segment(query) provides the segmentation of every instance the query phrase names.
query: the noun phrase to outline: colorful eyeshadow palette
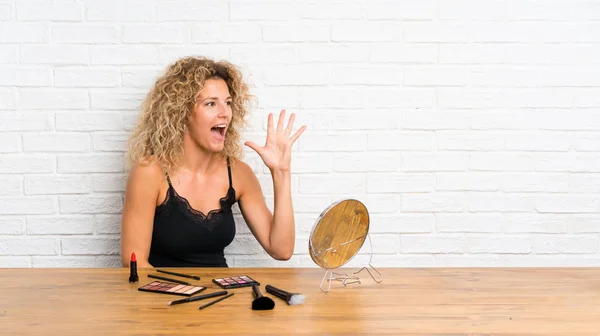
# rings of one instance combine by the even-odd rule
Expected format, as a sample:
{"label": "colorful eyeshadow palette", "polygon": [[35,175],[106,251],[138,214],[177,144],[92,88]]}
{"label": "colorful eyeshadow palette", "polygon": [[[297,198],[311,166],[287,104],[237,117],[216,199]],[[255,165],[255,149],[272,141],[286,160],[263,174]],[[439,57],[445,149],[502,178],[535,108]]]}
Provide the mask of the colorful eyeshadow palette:
{"label": "colorful eyeshadow palette", "polygon": [[185,296],[191,296],[200,292],[204,291],[207,287],[199,286],[184,285],[180,284],[159,281],[155,281],[138,288],[139,291],[167,294]]}
{"label": "colorful eyeshadow palette", "polygon": [[260,285],[260,283],[251,278],[247,276],[243,275],[244,276],[238,276],[228,277],[213,279],[212,281],[219,286],[224,289],[229,289],[236,288],[247,287],[255,285]]}

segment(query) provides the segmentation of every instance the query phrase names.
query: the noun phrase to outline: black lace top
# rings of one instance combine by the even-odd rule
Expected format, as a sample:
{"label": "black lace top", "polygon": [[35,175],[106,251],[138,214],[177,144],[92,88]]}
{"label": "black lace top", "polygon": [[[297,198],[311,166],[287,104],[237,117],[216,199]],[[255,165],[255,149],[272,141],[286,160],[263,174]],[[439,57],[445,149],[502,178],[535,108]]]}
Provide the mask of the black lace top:
{"label": "black lace top", "polygon": [[226,195],[220,199],[220,209],[215,209],[205,214],[192,208],[186,199],[178,195],[171,183],[170,179],[167,174],[167,179],[169,186],[165,200],[155,210],[153,230],[149,259],[149,263],[155,267],[228,267],[224,254],[224,248],[233,241],[236,231],[234,219],[231,207],[236,201],[235,190],[232,186],[231,171],[228,160],[229,187]]}

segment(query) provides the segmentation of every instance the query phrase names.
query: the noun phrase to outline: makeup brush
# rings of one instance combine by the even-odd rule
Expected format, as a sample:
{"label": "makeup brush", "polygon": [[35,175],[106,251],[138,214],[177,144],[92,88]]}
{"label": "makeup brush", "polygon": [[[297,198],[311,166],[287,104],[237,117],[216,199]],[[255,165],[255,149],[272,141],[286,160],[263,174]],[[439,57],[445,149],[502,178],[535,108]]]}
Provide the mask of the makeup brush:
{"label": "makeup brush", "polygon": [[173,272],[172,271],[160,270],[160,269],[156,271],[158,272],[173,275],[187,278],[191,278],[196,280],[200,280],[200,277],[193,275],[189,275],[181,273]]}
{"label": "makeup brush", "polygon": [[196,301],[201,300],[218,296],[226,295],[229,293],[226,291],[222,291],[218,292],[215,292],[197,296],[194,297],[190,297],[183,299],[171,301],[168,304],[169,306],[179,304]]}
{"label": "makeup brush", "polygon": [[304,295],[297,293],[291,293],[281,289],[275,287],[270,285],[266,285],[265,288],[267,292],[287,302],[290,306],[303,304],[305,299]]}
{"label": "makeup brush", "polygon": [[253,285],[252,288],[254,299],[252,303],[252,310],[271,310],[273,309],[275,304],[273,300],[268,297],[263,296],[260,291],[259,287],[257,285]]}

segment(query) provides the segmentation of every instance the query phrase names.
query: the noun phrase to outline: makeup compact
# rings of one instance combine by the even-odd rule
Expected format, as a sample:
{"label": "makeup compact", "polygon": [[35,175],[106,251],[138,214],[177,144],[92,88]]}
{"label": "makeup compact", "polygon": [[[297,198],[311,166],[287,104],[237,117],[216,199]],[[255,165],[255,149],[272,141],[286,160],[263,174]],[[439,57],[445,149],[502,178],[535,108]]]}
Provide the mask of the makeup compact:
{"label": "makeup compact", "polygon": [[201,286],[196,286],[174,283],[158,281],[155,281],[138,288],[139,291],[167,294],[185,296],[191,296],[207,289],[207,287]]}
{"label": "makeup compact", "polygon": [[260,283],[253,279],[245,275],[237,276],[218,278],[212,280],[212,282],[224,289],[229,289],[245,287],[251,287],[255,285],[259,286]]}

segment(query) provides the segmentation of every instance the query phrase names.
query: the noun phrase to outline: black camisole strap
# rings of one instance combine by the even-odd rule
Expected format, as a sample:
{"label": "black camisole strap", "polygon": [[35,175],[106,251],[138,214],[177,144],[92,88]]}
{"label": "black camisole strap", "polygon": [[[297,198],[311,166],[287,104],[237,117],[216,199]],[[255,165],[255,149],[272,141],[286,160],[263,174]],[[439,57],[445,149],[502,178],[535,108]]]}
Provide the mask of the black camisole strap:
{"label": "black camisole strap", "polygon": [[229,181],[229,187],[231,190],[232,186],[232,179],[231,170],[230,166],[229,157],[227,157],[227,165]]}

